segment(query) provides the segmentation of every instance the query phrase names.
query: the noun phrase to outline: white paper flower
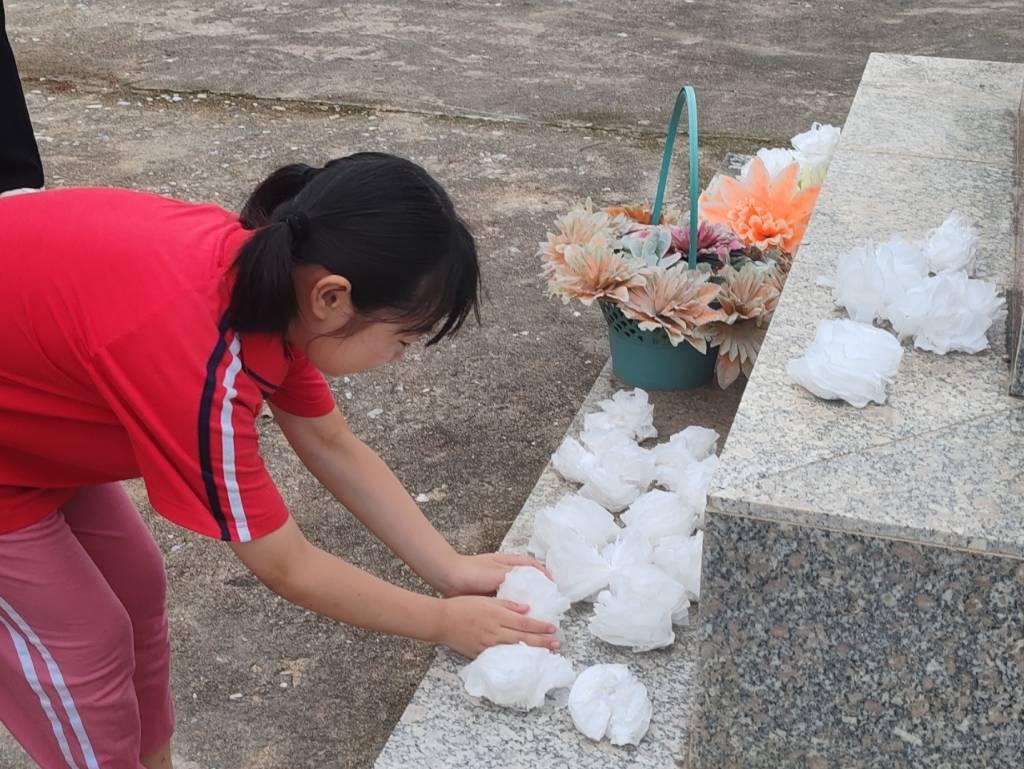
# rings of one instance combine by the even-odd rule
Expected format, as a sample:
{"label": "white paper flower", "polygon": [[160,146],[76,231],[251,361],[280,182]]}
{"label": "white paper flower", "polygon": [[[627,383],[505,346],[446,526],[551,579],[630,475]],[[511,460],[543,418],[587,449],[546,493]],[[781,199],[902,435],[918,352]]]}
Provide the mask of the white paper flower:
{"label": "white paper flower", "polygon": [[656,474],[655,458],[651,451],[640,447],[630,439],[622,441],[598,454],[596,462],[588,472],[587,481],[580,490],[579,494],[600,504],[607,510],[614,513],[622,511],[648,489],[653,482]]}
{"label": "white paper flower", "polygon": [[638,387],[631,391],[622,390],[615,392],[611,398],[600,401],[598,405],[601,410],[585,417],[585,429],[621,430],[631,433],[633,438],[639,441],[658,436],[653,423],[653,407],[650,403],[648,393]]}
{"label": "white paper flower", "polygon": [[555,469],[565,480],[581,484],[587,481],[590,471],[596,464],[597,460],[595,455],[584,447],[575,439],[567,436],[552,457],[552,464]]}
{"label": "white paper flower", "polygon": [[541,647],[532,647],[520,643],[513,645],[499,645],[488,648],[473,661],[459,671],[467,692],[474,697],[484,697],[499,705],[528,711],[544,704],[546,694],[552,689],[570,687],[577,678],[568,660]]}
{"label": "white paper flower", "polygon": [[652,563],[653,549],[650,539],[644,531],[634,527],[624,529],[619,535],[616,540],[602,549],[601,554],[608,566],[610,575],[612,571],[627,569],[636,565]]}
{"label": "white paper flower", "polygon": [[881,404],[886,400],[886,387],[895,376],[904,351],[897,339],[887,332],[869,325],[845,319],[820,321],[817,326],[816,337],[802,357],[789,361],[787,371],[792,379],[818,397],[830,400],[841,399],[861,409],[872,401]]}
{"label": "white paper flower", "polygon": [[[583,431],[580,436],[580,441],[588,450],[596,455],[600,455],[616,446],[634,442],[632,431],[620,428],[611,428],[603,427],[591,422],[591,426]],[[596,415],[590,414],[588,418]]]}
{"label": "white paper flower", "polygon": [[893,307],[891,321],[894,329],[902,338],[913,337],[915,346],[921,349],[941,354],[956,351],[976,354],[989,346],[987,332],[994,322],[1005,315],[1005,300],[997,295],[996,287],[988,282],[970,278],[964,271],[940,274],[926,279],[922,284],[908,291],[904,298]]}
{"label": "white paper flower", "polygon": [[703,508],[703,503],[697,509],[679,494],[672,492],[657,490],[652,490],[639,498],[622,517],[628,531],[639,532],[654,546],[663,538],[675,535],[689,536],[694,532],[696,517]]}
{"label": "white paper flower", "polygon": [[671,645],[674,640],[673,622],[684,624],[688,617],[688,601],[685,588],[656,566],[649,564],[638,564],[627,569],[613,571],[610,580],[610,588],[599,593],[589,628],[595,636],[611,644],[629,647],[637,653]]}
{"label": "white paper flower", "polygon": [[973,275],[975,270],[976,255],[979,237],[977,231],[965,217],[954,210],[941,226],[931,231],[924,245],[924,252],[930,271],[934,273],[951,272],[963,270],[969,275]]}
{"label": "white paper flower", "polygon": [[573,603],[586,599],[592,599],[608,585],[611,568],[605,558],[596,546],[576,536],[564,536],[548,549],[545,564],[562,594]]}
{"label": "white paper flower", "polygon": [[661,568],[674,579],[683,585],[690,600],[699,602],[703,544],[703,532],[699,531],[692,537],[674,536],[663,538],[654,549],[652,556],[653,563]]}
{"label": "white paper flower", "polygon": [[541,509],[537,514],[534,525],[534,531],[528,545],[528,550],[543,560],[549,549],[566,536],[576,536],[593,545],[603,545],[615,539],[620,530],[611,514],[598,503],[577,495],[566,495],[555,505]]}
{"label": "white paper flower", "polygon": [[834,284],[833,298],[837,306],[845,307],[851,318],[856,321],[870,324],[877,318],[888,319],[892,304],[901,300],[908,290],[919,285],[928,276],[927,261],[919,245],[903,238],[894,238],[881,244],[876,244],[870,241],[840,257]]}
{"label": "white paper flower", "polygon": [[578,676],[569,695],[568,709],[575,725],[584,735],[593,740],[598,741],[607,736],[613,745],[638,745],[649,728],[652,712],[652,706],[646,688],[623,664],[599,664],[586,669]]}
{"label": "white paper flower", "polygon": [[497,598],[527,605],[529,610],[526,616],[554,624],[558,630],[565,613],[571,606],[570,600],[560,592],[559,587],[542,572],[531,566],[518,566],[511,569],[506,575],[496,594]]}

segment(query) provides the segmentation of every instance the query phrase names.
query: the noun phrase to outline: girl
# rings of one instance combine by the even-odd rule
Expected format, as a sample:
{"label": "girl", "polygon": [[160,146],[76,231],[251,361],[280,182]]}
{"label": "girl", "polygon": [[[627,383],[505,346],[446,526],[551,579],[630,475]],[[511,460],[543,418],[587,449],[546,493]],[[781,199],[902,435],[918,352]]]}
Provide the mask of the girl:
{"label": "girl", "polygon": [[[322,170],[298,164],[279,169],[256,188],[239,217],[213,205],[193,205],[142,193],[100,188],[44,192],[0,200],[0,646],[0,719],[43,769],[128,769],[169,767],[172,725],[163,565],[157,546],[118,481],[142,475],[154,510],[176,524],[224,542],[267,587],[298,605],[360,627],[445,644],[470,657],[493,644],[520,642],[557,649],[551,625],[524,617],[526,607],[490,598],[511,566],[531,560],[501,555],[458,556],[434,529],[379,457],[351,433],[323,378],[367,370],[397,359],[424,333],[432,344],[457,331],[477,306],[479,275],[474,242],[444,190],[418,165],[392,156],[365,153],[330,162]],[[400,590],[311,545],[288,513],[260,458],[254,418],[265,399],[298,457],[343,504],[445,599]]]}
{"label": "girl", "polygon": [[43,171],[16,64],[6,30],[6,22],[3,0],[0,0],[0,195],[17,190],[43,187]]}

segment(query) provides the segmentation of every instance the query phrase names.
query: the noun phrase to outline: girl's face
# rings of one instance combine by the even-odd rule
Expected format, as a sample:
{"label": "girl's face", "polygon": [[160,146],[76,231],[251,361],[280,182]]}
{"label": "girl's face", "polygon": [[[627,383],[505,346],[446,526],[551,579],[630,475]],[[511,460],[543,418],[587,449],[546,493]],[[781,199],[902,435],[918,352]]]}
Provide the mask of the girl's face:
{"label": "girl's face", "polygon": [[[299,317],[294,320],[288,334],[288,342],[303,352],[314,366],[326,375],[333,377],[370,370],[400,359],[408,347],[417,341],[419,334],[407,332],[397,323],[357,318],[351,302],[351,285],[346,278],[331,273],[319,266],[304,266],[296,271],[295,281],[299,304]],[[357,327],[351,332],[337,333],[354,320]]]}

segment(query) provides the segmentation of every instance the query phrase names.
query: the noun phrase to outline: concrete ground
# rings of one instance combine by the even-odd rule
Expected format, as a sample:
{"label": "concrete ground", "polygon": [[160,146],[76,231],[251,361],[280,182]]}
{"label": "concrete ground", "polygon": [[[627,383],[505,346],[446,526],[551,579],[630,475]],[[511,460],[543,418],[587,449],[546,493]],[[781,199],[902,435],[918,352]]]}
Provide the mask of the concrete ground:
{"label": "concrete ground", "polygon": [[[364,148],[382,148],[417,158],[447,184],[478,232],[490,298],[482,325],[439,349],[421,353],[390,369],[335,383],[336,393],[358,433],[381,453],[415,494],[426,494],[425,510],[441,531],[465,552],[485,551],[499,543],[608,355],[599,314],[581,314],[545,297],[533,251],[551,218],[580,194],[614,202],[651,196],[663,121],[678,84],[690,80],[699,90],[703,133],[702,178],[709,176],[726,150],[749,151],[764,143],[782,143],[814,119],[842,122],[870,50],[1005,60],[1021,58],[1024,24],[1019,1],[964,3],[960,0],[838,3],[730,0],[545,2],[252,2],[6,0],[7,13],[51,185],[119,184],[236,207],[261,174],[286,161],[323,159]],[[168,560],[175,655],[174,682],[179,721],[175,751],[186,769],[369,767],[430,660],[428,646],[334,625],[288,605],[256,584],[221,545],[188,535],[149,515]],[[420,582],[357,525],[300,468],[272,424],[264,425],[266,461],[309,537],[366,569],[420,590]],[[8,738],[0,736],[0,768],[21,769],[32,766]]]}

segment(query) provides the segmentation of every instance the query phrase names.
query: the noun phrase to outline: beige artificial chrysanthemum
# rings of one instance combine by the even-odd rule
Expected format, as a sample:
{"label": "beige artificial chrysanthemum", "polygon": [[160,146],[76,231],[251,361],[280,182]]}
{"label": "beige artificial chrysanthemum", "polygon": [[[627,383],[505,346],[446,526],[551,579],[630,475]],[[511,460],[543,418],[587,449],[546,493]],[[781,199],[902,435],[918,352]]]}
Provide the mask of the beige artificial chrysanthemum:
{"label": "beige artificial chrysanthemum", "polygon": [[774,270],[764,270],[752,264],[748,264],[739,270],[729,267],[724,268],[719,274],[725,281],[718,298],[725,319],[714,324],[709,328],[711,344],[719,348],[716,368],[719,385],[724,389],[733,383],[741,372],[749,377],[765,334],[766,328],[778,303],[782,286],[778,273]]}
{"label": "beige artificial chrysanthemum", "polygon": [[567,214],[555,220],[556,232],[548,233],[546,242],[539,243],[539,254],[543,263],[545,276],[549,277],[565,263],[565,250],[571,246],[583,246],[598,238],[607,243],[613,235],[608,214],[602,211],[594,211],[592,201],[588,200],[572,208]]}
{"label": "beige artificial chrysanthemum", "polygon": [[588,306],[598,299],[607,298],[621,303],[628,300],[630,289],[642,285],[643,279],[638,273],[636,265],[626,259],[612,248],[605,239],[596,238],[583,245],[567,245],[563,252],[563,261],[552,274],[549,283],[551,293],[561,296],[565,302],[578,298],[583,304]]}
{"label": "beige artificial chrysanthemum", "polygon": [[708,306],[719,294],[719,287],[708,282],[708,274],[695,270],[655,268],[642,271],[643,284],[630,289],[628,299],[621,308],[624,315],[638,322],[641,329],[649,331],[663,329],[674,346],[686,341],[702,353],[706,353],[707,345],[703,327],[722,318],[722,314]]}
{"label": "beige artificial chrysanthemum", "polygon": [[716,373],[719,384],[722,389],[729,387],[738,377],[741,372],[749,378],[767,329],[754,319],[728,323],[715,323],[709,328],[711,345],[718,348],[718,358],[716,362]]}
{"label": "beige artificial chrysanthemum", "polygon": [[739,270],[727,265],[717,275],[724,280],[718,299],[725,318],[725,323],[733,323],[738,320],[759,319],[774,312],[781,294],[781,285],[774,270],[764,270],[752,264],[746,264]]}

